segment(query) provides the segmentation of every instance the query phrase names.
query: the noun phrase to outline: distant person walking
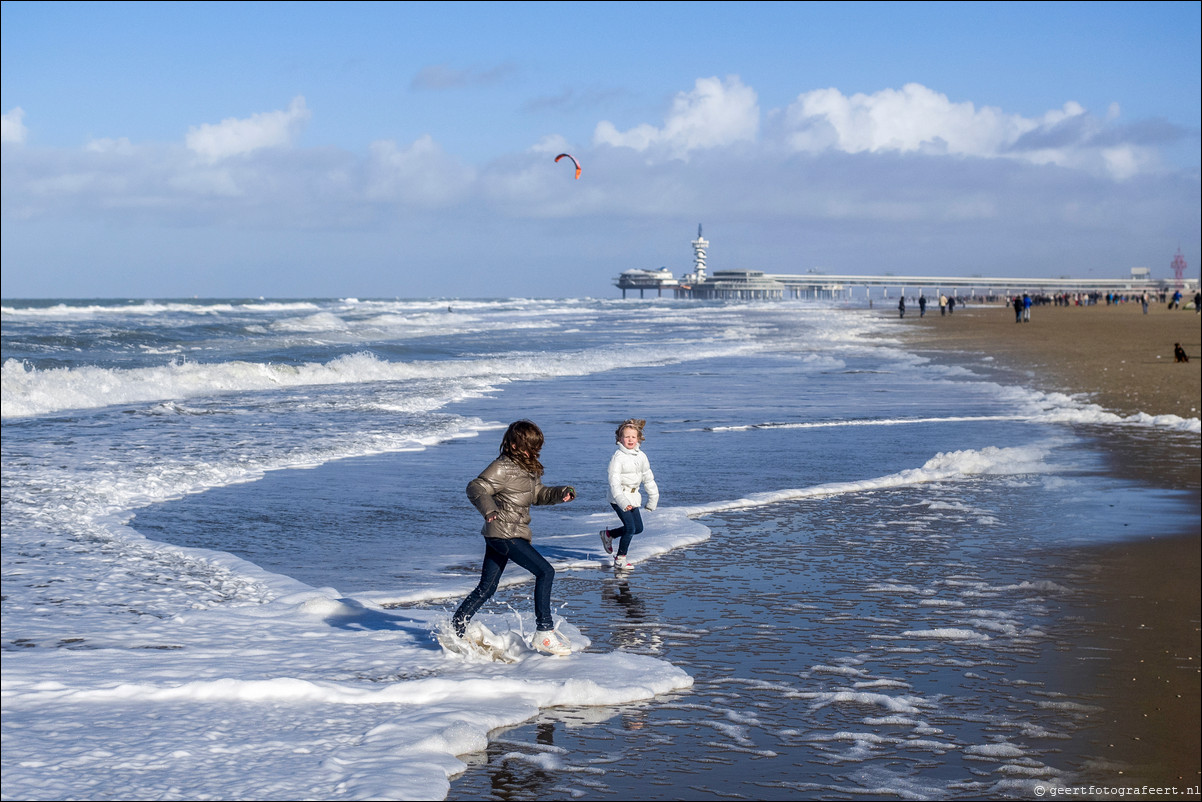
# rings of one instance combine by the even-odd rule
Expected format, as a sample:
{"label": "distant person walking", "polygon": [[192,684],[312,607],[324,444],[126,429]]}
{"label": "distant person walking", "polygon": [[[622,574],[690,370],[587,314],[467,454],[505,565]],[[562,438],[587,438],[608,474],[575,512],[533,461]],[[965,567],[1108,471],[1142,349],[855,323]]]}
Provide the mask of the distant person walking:
{"label": "distant person walking", "polygon": [[1150,301],[1148,293],[1145,291],[1140,296],[1142,307],[1142,311],[1144,315],[1148,315],[1149,305],[1149,301]]}
{"label": "distant person walking", "polygon": [[954,310],[956,302],[955,296],[954,295],[948,299],[948,310],[949,314],[954,314]]}
{"label": "distant person walking", "polygon": [[904,318],[905,313],[906,309],[905,300],[904,296],[900,298],[898,306],[899,314],[899,318]]}
{"label": "distant person walking", "polygon": [[1023,321],[1026,322],[1030,322],[1030,312],[1032,304],[1032,299],[1028,293],[1024,293],[1022,297]]}
{"label": "distant person walking", "polygon": [[948,300],[946,295],[941,294],[939,300],[941,316],[945,316],[947,312],[947,308]]}
{"label": "distant person walking", "polygon": [[1011,300],[1015,315],[1015,323],[1022,323],[1023,309],[1023,304],[1021,296],[1014,296]]}
{"label": "distant person walking", "polygon": [[927,301],[924,294],[920,294],[918,301],[920,312],[920,318],[925,317],[925,312]]}

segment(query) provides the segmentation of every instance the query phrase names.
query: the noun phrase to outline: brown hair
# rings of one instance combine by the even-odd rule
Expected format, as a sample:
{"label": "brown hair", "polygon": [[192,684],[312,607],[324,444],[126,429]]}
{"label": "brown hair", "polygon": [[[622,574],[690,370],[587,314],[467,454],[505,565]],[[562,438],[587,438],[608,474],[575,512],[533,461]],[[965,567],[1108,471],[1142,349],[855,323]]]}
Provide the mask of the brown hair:
{"label": "brown hair", "polygon": [[639,443],[646,441],[642,430],[646,424],[645,419],[627,419],[620,424],[615,432],[615,441],[620,443],[623,430],[628,428],[632,428],[636,429]]}
{"label": "brown hair", "polygon": [[524,469],[536,476],[542,476],[544,469],[538,458],[544,442],[543,434],[537,425],[527,420],[520,420],[510,424],[503,438],[500,448],[500,453],[512,460]]}

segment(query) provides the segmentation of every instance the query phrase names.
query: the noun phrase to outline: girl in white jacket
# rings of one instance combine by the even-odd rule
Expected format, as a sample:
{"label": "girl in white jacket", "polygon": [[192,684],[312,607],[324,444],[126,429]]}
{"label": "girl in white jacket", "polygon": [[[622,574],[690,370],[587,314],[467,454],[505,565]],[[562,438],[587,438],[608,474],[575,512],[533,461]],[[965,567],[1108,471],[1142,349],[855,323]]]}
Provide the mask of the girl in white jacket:
{"label": "girl in white jacket", "polygon": [[646,489],[648,496],[646,510],[654,511],[659,501],[659,492],[646,455],[640,449],[639,444],[645,440],[643,429],[646,422],[640,419],[628,419],[618,426],[615,435],[618,448],[610,460],[608,468],[608,500],[622,522],[621,528],[600,530],[601,543],[608,554],[614,552],[613,540],[619,540],[617,552],[614,556],[614,564],[616,569],[625,569],[633,567],[627,556],[631,538],[644,530],[639,508],[641,504],[640,484]]}

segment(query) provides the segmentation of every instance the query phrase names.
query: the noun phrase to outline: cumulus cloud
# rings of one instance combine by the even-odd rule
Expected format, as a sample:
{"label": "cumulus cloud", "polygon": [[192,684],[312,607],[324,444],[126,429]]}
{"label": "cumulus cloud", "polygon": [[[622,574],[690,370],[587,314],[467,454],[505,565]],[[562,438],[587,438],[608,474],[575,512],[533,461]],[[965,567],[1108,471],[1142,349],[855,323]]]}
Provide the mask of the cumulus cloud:
{"label": "cumulus cloud", "polygon": [[1053,126],[1083,115],[1085,110],[1075,103],[1066,104],[1063,109],[1048,113],[1042,120],[1032,120],[991,107],[976,108],[972,102],[953,103],[943,94],[911,82],[899,90],[887,89],[871,94],[858,93],[849,97],[832,88],[802,93],[786,111],[789,143],[797,150],[811,152],[832,149],[850,153],[893,151],[940,152],[959,155],[996,156],[1025,134],[1042,127]]}
{"label": "cumulus cloud", "polygon": [[754,141],[758,133],[760,114],[756,92],[743,84],[737,76],[730,76],[724,81],[716,77],[697,79],[693,91],[678,93],[662,127],[643,124],[621,133],[610,121],[599,122],[594,133],[594,143],[643,151],[662,148],[675,158],[686,158],[695,151],[727,146],[741,142]]}
{"label": "cumulus cloud", "polygon": [[543,137],[534,145],[529,150],[529,152],[539,154],[556,154],[572,150],[570,143],[563,136],[556,134],[551,134]]}
{"label": "cumulus cloud", "polygon": [[1123,181],[1158,167],[1157,147],[1184,140],[1196,135],[1164,123],[1119,124],[1119,108],[1113,103],[1100,119],[1072,100],[1033,118],[966,101],[953,102],[945,95],[915,82],[869,94],[845,95],[834,87],[804,92],[784,110],[770,110],[766,117],[772,124],[761,142],[761,116],[756,93],[736,77],[697,79],[693,90],[677,94],[661,126],[644,123],[622,131],[607,119],[595,127],[593,145],[622,148],[656,157],[688,160],[700,154],[751,142],[766,150],[778,148],[795,153],[892,154],[1016,160],[1038,165],[1056,165]]}
{"label": "cumulus cloud", "polygon": [[213,162],[233,156],[245,154],[261,149],[288,146],[311,116],[303,96],[295,97],[286,110],[258,113],[244,119],[228,118],[217,124],[204,124],[190,128],[185,139],[188,148],[206,160]]}
{"label": "cumulus cloud", "polygon": [[106,138],[94,139],[88,142],[85,147],[85,151],[92,153],[118,153],[126,155],[134,155],[137,149],[128,138],[123,137],[119,138]]}
{"label": "cumulus cloud", "polygon": [[[700,79],[673,98],[662,120],[620,131],[608,121],[597,125],[591,145],[548,132],[524,150],[495,154],[487,163],[469,163],[428,134],[412,141],[377,140],[363,153],[347,149],[288,147],[310,114],[301,96],[285,109],[193,128],[182,143],[136,143],[125,138],[95,139],[81,148],[3,147],[3,213],[12,217],[92,216],[119,224],[134,219],[280,229],[417,225],[412,221],[462,220],[473,214],[482,220],[535,221],[561,218],[643,220],[649,229],[681,218],[745,222],[749,229],[771,224],[786,232],[792,227],[910,225],[934,242],[956,227],[1003,221],[1016,228],[1056,219],[1097,234],[1139,219],[1140,230],[1157,231],[1171,218],[1160,205],[1140,211],[1145,198],[1171,198],[1187,212],[1197,209],[1197,173],[1148,168],[1159,148],[1198,136],[1161,120],[1122,125],[1115,107],[1101,120],[1073,102],[1033,118],[959,102],[919,85],[848,97],[833,89],[803,93],[789,107],[760,111],[757,94],[736,77]],[[578,182],[550,158],[566,150],[581,159],[586,175]],[[5,116],[5,142],[24,139],[23,111],[15,108]],[[1050,163],[1074,169],[1046,169]]]}
{"label": "cumulus cloud", "polygon": [[1080,104],[1070,101],[1033,119],[987,106],[979,108],[970,102],[953,102],[945,95],[913,82],[900,89],[886,89],[870,94],[858,93],[848,97],[832,87],[803,93],[785,110],[786,144],[795,151],[813,153],[830,150],[848,153],[922,153],[984,158],[1013,158],[1037,164],[1051,164],[1100,172],[1119,179],[1128,178],[1154,163],[1154,152],[1132,141],[1121,141],[1107,124],[1118,116],[1118,109],[1112,104],[1103,121],[1091,115]]}
{"label": "cumulus cloud", "polygon": [[461,196],[464,189],[474,178],[473,171],[452,158],[429,135],[425,135],[404,148],[389,139],[372,143],[366,173],[365,197],[375,202],[391,202],[429,206],[441,206]]}
{"label": "cumulus cloud", "polygon": [[0,119],[0,142],[11,144],[23,144],[26,140],[28,131],[23,122],[25,112],[19,107],[14,107],[11,111],[4,113]]}

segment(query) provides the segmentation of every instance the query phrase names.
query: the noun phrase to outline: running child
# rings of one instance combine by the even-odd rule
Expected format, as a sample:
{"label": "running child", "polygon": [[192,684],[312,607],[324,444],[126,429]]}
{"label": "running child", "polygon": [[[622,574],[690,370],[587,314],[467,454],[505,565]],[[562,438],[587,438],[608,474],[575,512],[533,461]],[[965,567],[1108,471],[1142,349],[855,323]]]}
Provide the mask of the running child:
{"label": "running child", "polygon": [[618,426],[615,435],[618,447],[611,459],[608,468],[608,500],[622,522],[622,526],[616,529],[604,529],[600,531],[601,541],[606,553],[614,553],[613,540],[619,541],[614,559],[615,569],[627,569],[634,566],[627,556],[632,537],[643,532],[643,524],[639,508],[641,503],[640,484],[646,489],[648,496],[646,510],[654,511],[659,501],[659,492],[647,456],[640,449],[640,443],[646,440],[643,431],[646,421],[639,419],[628,419]]}
{"label": "running child", "polygon": [[551,612],[550,597],[555,572],[553,567],[532,545],[530,506],[571,502],[576,496],[575,488],[568,486],[543,487],[541,480],[544,469],[538,458],[545,439],[538,426],[526,419],[510,424],[502,440],[499,456],[467,486],[468,498],[485,519],[482,531],[486,546],[480,582],[454,613],[452,622],[456,635],[463,637],[469,620],[495,592],[507,563],[511,560],[535,576],[534,599],[537,631],[533,643],[535,650],[556,655],[566,655],[571,653],[569,641],[555,629]]}

